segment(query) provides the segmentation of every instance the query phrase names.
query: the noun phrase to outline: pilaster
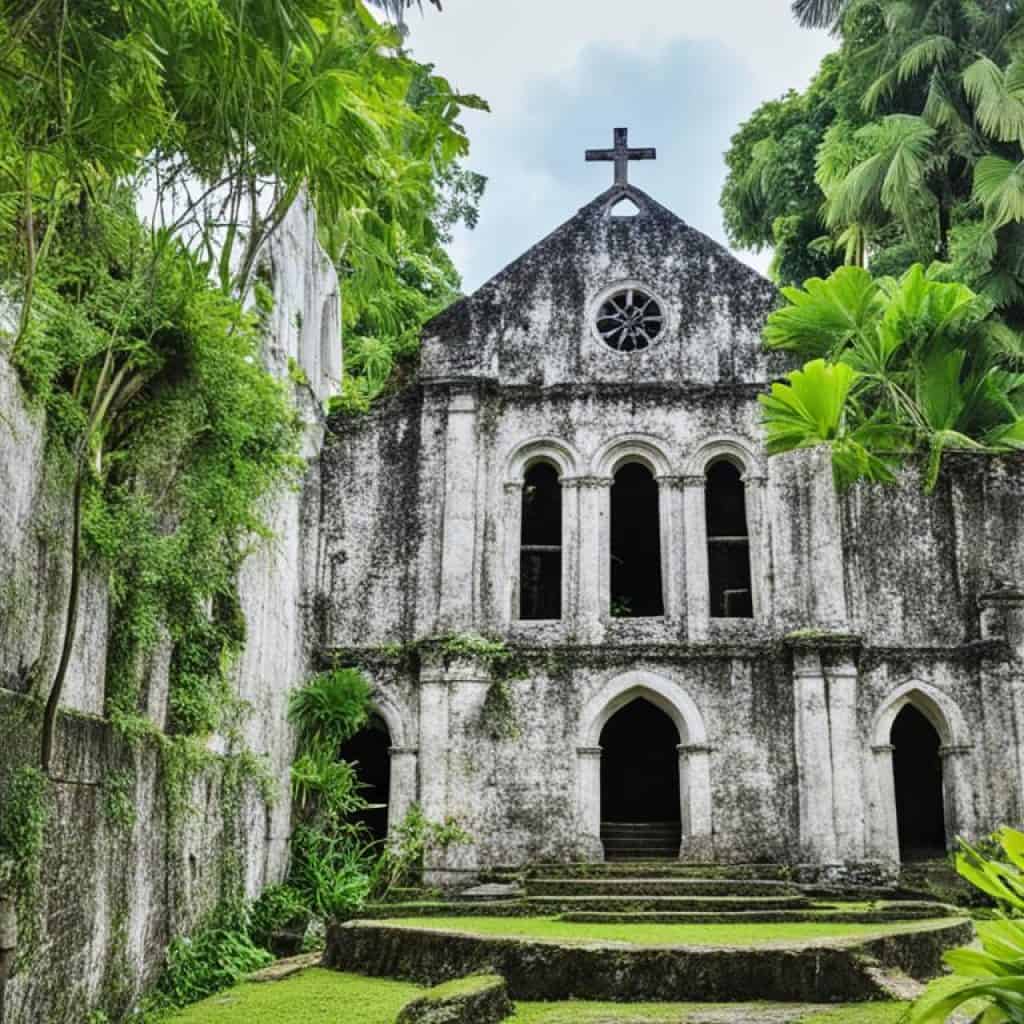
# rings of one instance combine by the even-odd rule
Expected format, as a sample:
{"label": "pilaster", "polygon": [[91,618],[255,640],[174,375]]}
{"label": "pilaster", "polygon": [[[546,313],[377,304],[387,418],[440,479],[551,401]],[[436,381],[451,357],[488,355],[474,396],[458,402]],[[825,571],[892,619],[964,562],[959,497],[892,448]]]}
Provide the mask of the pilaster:
{"label": "pilaster", "polygon": [[479,504],[477,490],[477,427],[478,389],[476,384],[451,384],[448,402],[445,457],[444,510],[442,541],[438,632],[468,630],[473,626],[477,579],[476,518]]}
{"label": "pilaster", "polygon": [[794,651],[795,748],[798,779],[801,860],[816,864],[831,864],[838,856],[833,812],[834,802],[834,788],[825,679],[819,649],[798,647]]}
{"label": "pilaster", "polygon": [[706,478],[702,475],[689,475],[681,478],[683,519],[685,524],[684,537],[684,559],[686,578],[686,594],[687,633],[691,641],[706,640],[709,634],[710,602],[708,560],[706,534],[705,486]]}
{"label": "pilaster", "polygon": [[833,784],[834,825],[839,859],[845,861],[860,861],[865,855],[865,820],[861,749],[857,725],[857,703],[858,675],[856,666],[850,657],[842,657],[824,672],[826,676]]}

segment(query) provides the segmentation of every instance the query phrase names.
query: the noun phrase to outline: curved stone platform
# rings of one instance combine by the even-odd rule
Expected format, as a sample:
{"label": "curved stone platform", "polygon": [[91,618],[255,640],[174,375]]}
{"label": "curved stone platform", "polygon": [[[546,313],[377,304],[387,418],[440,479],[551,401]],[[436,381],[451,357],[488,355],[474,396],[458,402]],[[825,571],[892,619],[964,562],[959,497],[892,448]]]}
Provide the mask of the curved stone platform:
{"label": "curved stone platform", "polygon": [[561,943],[547,940],[475,935],[362,920],[329,927],[324,966],[434,985],[475,971],[492,970],[506,978],[511,998],[544,1001],[578,998],[621,1002],[685,1001],[730,1002],[750,1000],[820,1003],[892,999],[904,974],[922,980],[940,973],[942,951],[970,941],[974,930],[967,919],[949,919],[917,925],[913,929],[870,937],[819,940],[771,947],[634,946],[624,943],[592,942]]}

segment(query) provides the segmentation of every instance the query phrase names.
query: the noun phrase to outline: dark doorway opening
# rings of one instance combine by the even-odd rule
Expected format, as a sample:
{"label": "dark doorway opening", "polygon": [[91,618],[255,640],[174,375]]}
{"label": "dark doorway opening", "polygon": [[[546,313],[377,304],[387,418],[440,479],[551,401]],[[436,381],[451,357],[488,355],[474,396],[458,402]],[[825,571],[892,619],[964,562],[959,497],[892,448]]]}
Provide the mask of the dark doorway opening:
{"label": "dark doorway opening", "polygon": [[658,485],[649,469],[636,463],[627,463],[616,472],[611,490],[610,546],[611,562],[611,614],[615,617],[656,617],[664,614],[662,583],[659,500]]}
{"label": "dark doorway opening", "polygon": [[705,498],[710,594],[710,616],[718,618],[753,618],[749,535],[743,479],[739,468],[727,460],[721,460],[708,467],[705,484]]}
{"label": "dark doorway opening", "polygon": [[601,802],[603,822],[653,822],[678,824],[680,820],[679,735],[675,723],[661,710],[644,698],[638,698],[611,716],[601,734]]}
{"label": "dark doorway opening", "polygon": [[918,709],[908,704],[898,714],[891,729],[891,741],[894,747],[893,762],[900,855],[903,862],[945,857],[946,842],[940,738],[934,727]]}
{"label": "dark doorway opening", "polygon": [[520,560],[520,618],[527,620],[557,619],[561,617],[562,564],[562,489],[555,466],[541,462],[530,467],[525,474],[523,491]]}
{"label": "dark doorway opening", "polygon": [[366,727],[342,744],[338,755],[341,759],[355,764],[356,773],[363,786],[360,794],[372,806],[354,817],[369,830],[375,840],[386,840],[388,832],[388,807],[391,769],[390,756],[390,736],[386,724],[378,715],[372,715]]}

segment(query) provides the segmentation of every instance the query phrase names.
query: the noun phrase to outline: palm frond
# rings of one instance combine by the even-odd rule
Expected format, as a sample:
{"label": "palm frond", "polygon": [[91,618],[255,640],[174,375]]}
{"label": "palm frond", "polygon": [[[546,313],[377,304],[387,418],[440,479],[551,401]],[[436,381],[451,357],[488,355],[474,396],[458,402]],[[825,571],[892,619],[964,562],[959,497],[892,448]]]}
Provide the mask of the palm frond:
{"label": "palm frond", "polygon": [[993,230],[1010,223],[1024,221],[1024,165],[993,155],[987,155],[979,160],[975,168],[973,196],[984,208],[987,219]]}
{"label": "palm frond", "polygon": [[988,57],[981,57],[964,70],[962,78],[965,92],[974,106],[975,117],[982,130],[992,138],[1005,142],[1017,141],[1024,138],[1024,102],[1009,91],[1007,80],[1002,69]]}
{"label": "palm frond", "polygon": [[920,40],[905,51],[897,65],[898,82],[902,83],[922,73],[922,71],[940,66],[957,52],[957,44],[946,35],[932,34]]}

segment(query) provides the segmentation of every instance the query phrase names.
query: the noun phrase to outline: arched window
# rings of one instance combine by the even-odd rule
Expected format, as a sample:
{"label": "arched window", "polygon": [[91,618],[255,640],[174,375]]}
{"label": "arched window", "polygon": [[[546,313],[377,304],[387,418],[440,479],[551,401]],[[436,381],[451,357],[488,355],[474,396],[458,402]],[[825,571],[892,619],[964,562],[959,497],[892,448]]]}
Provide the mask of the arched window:
{"label": "arched window", "polygon": [[561,618],[562,566],[562,492],[558,471],[548,462],[537,462],[528,468],[525,474],[522,495],[520,562],[520,618],[526,620],[549,620]]}
{"label": "arched window", "polygon": [[629,461],[615,472],[611,493],[610,542],[611,570],[611,613],[613,617],[655,617],[664,615],[661,558],[659,497],[657,482],[649,469],[641,464]]}
{"label": "arched window", "polygon": [[731,461],[722,459],[712,463],[706,470],[705,505],[710,595],[710,614],[712,618],[753,618],[753,607],[750,557],[750,542],[746,508],[745,489],[740,469]]}

